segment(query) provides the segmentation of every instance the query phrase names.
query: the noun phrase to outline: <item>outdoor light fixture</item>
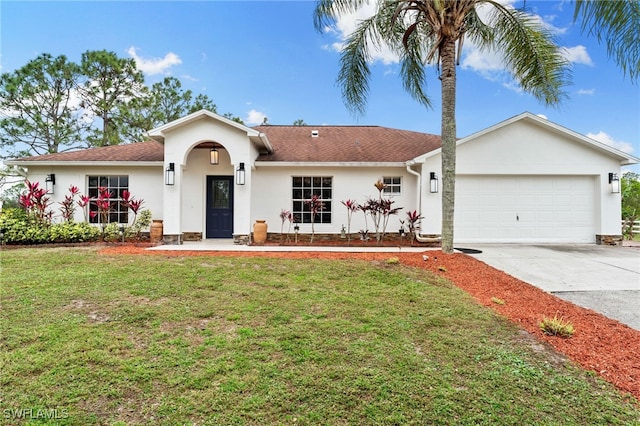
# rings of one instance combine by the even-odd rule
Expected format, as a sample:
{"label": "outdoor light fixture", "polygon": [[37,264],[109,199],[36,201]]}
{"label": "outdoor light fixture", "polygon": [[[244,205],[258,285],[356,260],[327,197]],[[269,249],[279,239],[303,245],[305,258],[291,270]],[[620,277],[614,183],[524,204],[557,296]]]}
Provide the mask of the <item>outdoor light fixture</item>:
{"label": "outdoor light fixture", "polygon": [[54,194],[55,180],[55,174],[50,174],[46,176],[45,181],[46,193],[49,194]]}
{"label": "outdoor light fixture", "polygon": [[245,185],[245,164],[244,162],[240,162],[237,169],[236,170],[236,184],[239,185]]}
{"label": "outdoor light fixture", "polygon": [[430,192],[433,193],[437,193],[438,191],[438,178],[435,172],[430,172]]}
{"label": "outdoor light fixture", "polygon": [[219,153],[217,149],[218,148],[213,147],[210,151],[210,164],[213,165],[218,165],[219,163]]}
{"label": "outdoor light fixture", "polygon": [[611,192],[614,193],[620,193],[620,183],[618,175],[615,173],[609,173],[609,183],[611,186]]}
{"label": "outdoor light fixture", "polygon": [[171,162],[165,172],[165,185],[169,185],[171,186],[175,184],[175,163]]}

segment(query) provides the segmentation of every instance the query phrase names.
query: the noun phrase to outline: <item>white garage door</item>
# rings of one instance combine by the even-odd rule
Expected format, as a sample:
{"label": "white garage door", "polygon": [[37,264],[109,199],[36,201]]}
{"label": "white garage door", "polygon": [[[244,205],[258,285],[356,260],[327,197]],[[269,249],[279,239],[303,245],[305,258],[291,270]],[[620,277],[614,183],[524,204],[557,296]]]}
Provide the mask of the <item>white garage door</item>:
{"label": "white garage door", "polygon": [[456,242],[490,242],[595,243],[595,178],[587,176],[457,176],[456,183],[455,229],[454,238]]}

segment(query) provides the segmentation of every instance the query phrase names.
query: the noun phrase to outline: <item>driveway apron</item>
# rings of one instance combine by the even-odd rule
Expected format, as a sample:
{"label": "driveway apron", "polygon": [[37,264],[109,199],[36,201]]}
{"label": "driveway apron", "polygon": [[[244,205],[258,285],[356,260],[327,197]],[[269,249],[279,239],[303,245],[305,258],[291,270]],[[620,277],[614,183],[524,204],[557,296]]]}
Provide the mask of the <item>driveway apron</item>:
{"label": "driveway apron", "polygon": [[483,251],[473,256],[493,267],[577,305],[599,312],[610,318],[617,320],[635,329],[640,330],[640,247],[622,247],[591,245],[545,245],[472,244],[464,246]]}

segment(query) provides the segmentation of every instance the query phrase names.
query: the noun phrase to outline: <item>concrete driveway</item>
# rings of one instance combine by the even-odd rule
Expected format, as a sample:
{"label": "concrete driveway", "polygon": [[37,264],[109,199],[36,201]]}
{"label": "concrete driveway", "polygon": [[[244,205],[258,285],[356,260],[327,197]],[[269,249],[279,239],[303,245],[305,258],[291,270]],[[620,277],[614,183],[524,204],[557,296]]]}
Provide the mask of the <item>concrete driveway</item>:
{"label": "concrete driveway", "polygon": [[557,245],[461,244],[457,246],[482,250],[482,253],[471,255],[482,261],[515,277],[580,306],[594,310],[628,325],[640,331],[640,247],[621,247],[590,245]]}

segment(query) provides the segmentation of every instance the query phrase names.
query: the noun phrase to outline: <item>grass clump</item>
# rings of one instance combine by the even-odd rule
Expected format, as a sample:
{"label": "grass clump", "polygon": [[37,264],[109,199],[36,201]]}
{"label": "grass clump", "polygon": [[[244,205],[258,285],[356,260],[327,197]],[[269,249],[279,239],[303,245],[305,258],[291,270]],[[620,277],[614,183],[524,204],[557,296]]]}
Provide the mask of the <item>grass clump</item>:
{"label": "grass clump", "polygon": [[559,337],[568,338],[572,336],[575,332],[574,327],[570,322],[561,317],[556,314],[551,318],[544,315],[539,325],[542,332],[548,335],[559,336]]}
{"label": "grass clump", "polygon": [[[1,252],[2,274],[0,324],[2,332],[2,372],[0,379],[3,405],[33,411],[54,409],[66,415],[64,419],[38,419],[39,424],[93,425],[114,424],[346,424],[603,424],[637,424],[640,410],[609,384],[568,363],[559,365],[522,338],[517,328],[468,296],[438,275],[400,265],[391,267],[379,262],[217,257],[103,256],[90,249],[20,249]],[[22,424],[25,418],[5,418],[6,424]]]}

